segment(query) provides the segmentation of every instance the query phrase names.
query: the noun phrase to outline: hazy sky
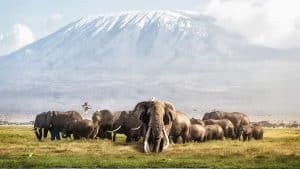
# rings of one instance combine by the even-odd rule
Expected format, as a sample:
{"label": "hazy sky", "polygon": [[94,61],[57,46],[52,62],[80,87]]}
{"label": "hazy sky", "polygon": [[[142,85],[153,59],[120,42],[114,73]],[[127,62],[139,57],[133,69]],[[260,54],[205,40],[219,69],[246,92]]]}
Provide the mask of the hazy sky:
{"label": "hazy sky", "polygon": [[53,32],[63,26],[84,16],[131,10],[188,10],[197,11],[202,14],[211,16],[215,18],[218,25],[239,33],[247,38],[251,43],[277,48],[296,48],[300,47],[300,12],[299,8],[300,4],[300,0],[205,0],[151,0],[87,0],[89,1],[80,0],[1,0],[0,5],[0,55],[6,54],[43,37]]}

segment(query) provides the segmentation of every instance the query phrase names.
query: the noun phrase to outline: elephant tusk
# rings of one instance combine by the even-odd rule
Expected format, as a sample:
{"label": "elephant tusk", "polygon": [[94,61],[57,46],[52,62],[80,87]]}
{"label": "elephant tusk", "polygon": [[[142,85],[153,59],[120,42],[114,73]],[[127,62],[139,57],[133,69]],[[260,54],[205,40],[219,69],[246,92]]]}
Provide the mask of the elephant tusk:
{"label": "elephant tusk", "polygon": [[132,131],[140,129],[142,125],[139,126],[135,128],[131,128],[131,130],[134,130]]}
{"label": "elephant tusk", "polygon": [[144,142],[144,149],[145,153],[149,152],[149,145],[148,141],[150,134],[151,127],[149,127],[146,133],[145,139]]}
{"label": "elephant tusk", "polygon": [[94,140],[96,138],[99,131],[99,129],[100,128],[96,127],[96,131],[93,137]]}
{"label": "elephant tusk", "polygon": [[163,150],[167,149],[169,145],[169,139],[166,131],[164,127],[163,129],[163,133],[166,138],[166,145],[163,146]]}
{"label": "elephant tusk", "polygon": [[108,131],[106,132],[113,133],[119,130],[122,126],[121,124],[117,129],[110,131]]}

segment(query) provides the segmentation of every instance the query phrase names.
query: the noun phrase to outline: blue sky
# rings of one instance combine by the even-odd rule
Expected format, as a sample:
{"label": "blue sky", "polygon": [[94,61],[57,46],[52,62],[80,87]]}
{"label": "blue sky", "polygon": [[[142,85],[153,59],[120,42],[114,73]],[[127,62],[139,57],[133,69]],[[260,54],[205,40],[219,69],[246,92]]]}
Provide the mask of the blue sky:
{"label": "blue sky", "polygon": [[203,15],[207,15],[216,18],[216,24],[232,31],[240,34],[248,39],[250,43],[276,48],[296,48],[300,47],[300,11],[298,8],[300,4],[299,0],[227,0],[151,0],[90,0],[86,1],[82,0],[0,0],[0,56],[7,54],[25,45],[33,42],[53,32],[63,26],[84,16],[131,10],[187,10],[196,11]]}

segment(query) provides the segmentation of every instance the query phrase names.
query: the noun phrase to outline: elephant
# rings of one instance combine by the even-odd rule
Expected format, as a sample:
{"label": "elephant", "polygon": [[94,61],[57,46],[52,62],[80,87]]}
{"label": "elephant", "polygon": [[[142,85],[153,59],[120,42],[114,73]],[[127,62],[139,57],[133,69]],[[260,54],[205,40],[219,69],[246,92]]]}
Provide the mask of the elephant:
{"label": "elephant", "polygon": [[197,124],[191,124],[190,129],[190,136],[191,140],[199,142],[201,142],[205,141],[205,127],[202,125],[195,123]]}
{"label": "elephant", "polygon": [[172,142],[177,143],[178,141],[178,139],[181,135],[183,144],[189,141],[190,132],[190,128],[191,124],[190,120],[186,115],[185,113],[178,111],[176,111],[176,117],[173,121],[170,133],[170,137]]}
{"label": "elephant", "polygon": [[115,116],[114,118],[114,114],[109,110],[105,109],[103,110],[94,112],[92,119],[95,124],[97,124],[98,128],[98,132],[97,137],[104,139],[107,138],[111,140],[112,138],[112,133],[111,133],[107,131],[112,131],[113,127],[113,123]]}
{"label": "elephant", "polygon": [[191,124],[199,124],[203,126],[205,126],[205,125],[204,121],[199,119],[193,118],[190,119]]}
{"label": "elephant", "polygon": [[205,140],[219,139],[222,140],[224,139],[224,132],[222,128],[222,127],[217,124],[212,124],[214,125],[206,125],[205,128]]}
{"label": "elephant", "polygon": [[36,116],[34,123],[34,125],[33,129],[38,140],[41,140],[44,133],[44,138],[48,137],[47,136],[48,131],[50,127],[46,122],[47,122],[47,114],[52,112],[48,111],[50,112],[44,112],[37,115]]}
{"label": "elephant", "polygon": [[112,133],[113,133],[113,139],[114,143],[116,139],[116,134],[125,134],[126,136],[126,142],[129,142],[133,140],[137,141],[141,138],[143,131],[143,127],[142,122],[136,114],[132,113],[132,111],[124,111],[120,112],[115,112],[114,114],[113,131],[108,131]]}
{"label": "elephant", "polygon": [[[59,132],[63,132],[65,130],[66,124],[67,126],[70,122],[71,123],[76,120],[81,120],[83,119],[79,112],[75,111],[68,111],[64,112],[52,111],[52,112],[49,116],[47,120],[51,127],[51,132],[52,130],[55,134],[53,139],[51,136],[51,140],[58,139],[56,140],[60,140],[60,136]],[[70,137],[69,135],[68,137]]]}
{"label": "elephant", "polygon": [[146,153],[150,151],[150,150],[154,152],[160,152],[168,148],[169,144],[169,135],[171,128],[173,120],[176,118],[176,112],[175,107],[171,103],[164,101],[153,100],[151,101],[147,101],[139,102],[135,107],[133,111],[134,114],[139,114],[140,116],[139,117],[145,127],[145,133],[143,133],[144,141],[143,146]]}
{"label": "elephant", "polygon": [[215,119],[210,119],[208,120],[204,120],[205,125],[208,125],[217,124],[221,126],[224,132],[224,136],[227,138],[235,139],[236,138],[234,128],[234,126],[230,120],[226,119],[214,120]]}
{"label": "elephant", "polygon": [[60,112],[58,111],[47,111],[49,112],[45,112],[38,115],[36,117],[34,128],[37,138],[40,140],[42,134],[41,131],[42,131],[41,128],[45,129],[44,130],[44,136],[46,139],[48,130],[50,130],[51,136],[51,140],[56,140],[54,139],[60,140],[60,136],[59,132],[63,131],[65,129],[65,125],[66,125],[74,121],[75,120],[82,120],[81,114],[75,111]]}
{"label": "elephant", "polygon": [[212,111],[214,112],[205,113],[202,119],[203,120],[216,119],[214,120],[226,119],[230,120],[234,126],[235,134],[235,139],[240,139],[241,135],[241,131],[240,128],[244,125],[249,125],[250,123],[249,117],[243,113],[237,112],[228,112],[216,111]]}
{"label": "elephant", "polygon": [[262,139],[263,139],[264,130],[263,129],[260,125],[256,124],[252,125],[253,124],[249,125],[245,125],[242,127],[242,131],[243,141],[247,141],[246,140],[250,141],[252,138],[252,137],[257,140]]}
{"label": "elephant", "polygon": [[93,121],[86,119],[82,120],[75,120],[72,122],[65,125],[65,135],[66,133],[71,134],[73,134],[74,139],[86,138],[87,140],[88,138],[92,139],[96,138],[96,137],[98,133],[98,127],[97,125],[93,123]]}

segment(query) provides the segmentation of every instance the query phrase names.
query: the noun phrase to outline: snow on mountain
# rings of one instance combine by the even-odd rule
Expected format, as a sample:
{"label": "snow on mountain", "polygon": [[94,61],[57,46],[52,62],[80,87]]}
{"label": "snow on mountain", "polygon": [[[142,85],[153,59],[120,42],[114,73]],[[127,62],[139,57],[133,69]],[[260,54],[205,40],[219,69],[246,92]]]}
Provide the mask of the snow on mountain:
{"label": "snow on mountain", "polygon": [[[299,73],[299,60],[295,53],[290,51],[281,51],[249,44],[243,37],[215,25],[213,18],[186,11],[133,11],[121,13],[84,17],[66,26],[54,33],[6,56],[0,57],[0,106],[4,112],[16,112],[20,113],[29,112],[35,113],[51,109],[79,109],[82,102],[86,100],[90,101],[94,108],[131,109],[137,101],[154,97],[172,101],[181,109],[188,111],[196,116],[201,116],[191,110],[205,111],[216,108],[232,111],[243,111],[265,115],[271,113],[280,116],[283,111],[288,112],[295,116],[295,105],[299,105],[300,98],[293,92],[299,89],[300,78],[293,76]],[[292,79],[294,83],[289,83]]]}

